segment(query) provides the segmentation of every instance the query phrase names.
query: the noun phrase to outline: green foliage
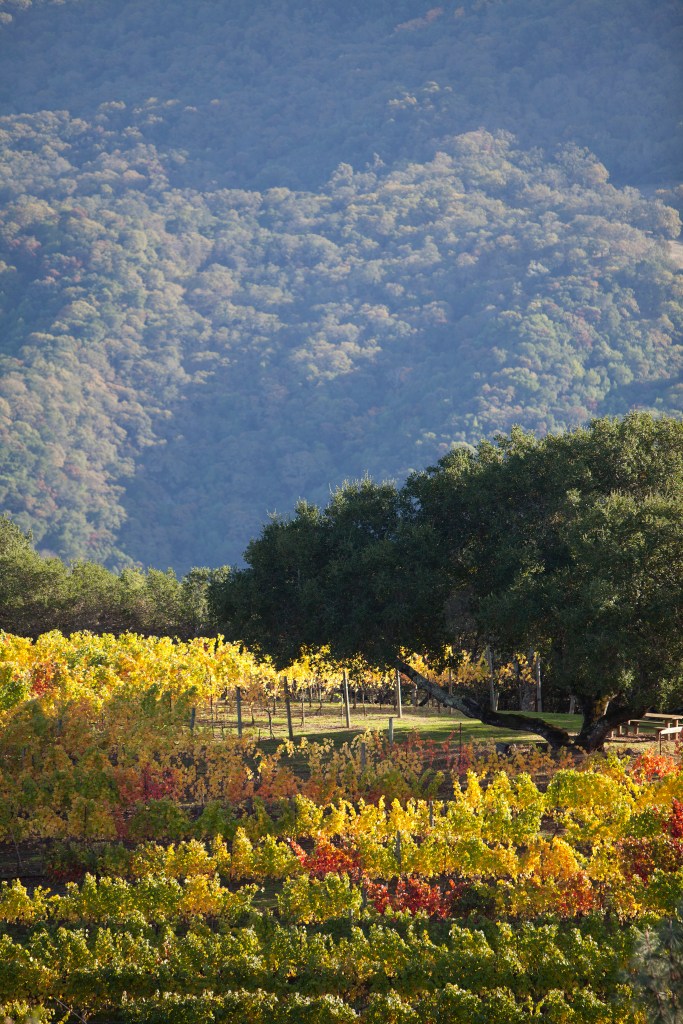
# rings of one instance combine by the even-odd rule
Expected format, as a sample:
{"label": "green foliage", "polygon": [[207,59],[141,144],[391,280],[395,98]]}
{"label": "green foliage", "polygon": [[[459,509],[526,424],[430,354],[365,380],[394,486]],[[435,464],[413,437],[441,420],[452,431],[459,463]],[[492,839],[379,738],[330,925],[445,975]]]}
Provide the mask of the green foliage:
{"label": "green foliage", "polygon": [[683,428],[677,420],[633,414],[621,420],[598,420],[585,429],[539,441],[519,430],[479,447],[475,454],[446,456],[434,469],[416,476],[406,484],[451,555],[451,587],[462,593],[479,630],[505,649],[531,646],[547,654],[556,682],[583,701],[584,711],[616,697],[636,711],[667,700],[681,674],[683,651],[679,644],[683,608],[678,580],[683,569]]}
{"label": "green foliage", "polygon": [[683,906],[679,906],[677,916],[661,921],[656,928],[648,928],[639,934],[631,963],[634,986],[647,1010],[647,1020],[653,1024],[679,1024],[683,1019]]}
{"label": "green foliage", "polygon": [[353,886],[348,875],[327,874],[323,879],[313,879],[305,877],[288,878],[284,881],[281,892],[278,896],[278,911],[284,920],[305,923],[318,922],[351,916],[358,916],[362,903],[362,895],[358,887]]}
{"label": "green foliage", "polygon": [[47,1024],[55,1018],[55,1010],[40,1006],[31,1006],[28,1002],[18,1001],[0,1004],[0,1012],[3,1016],[4,1024]]}
{"label": "green foliage", "polygon": [[99,926],[88,930],[62,927],[51,933],[40,925],[22,941],[0,936],[0,993],[13,985],[15,993],[32,984],[31,1000],[36,1004],[49,1003],[53,993],[78,1011],[103,1014],[115,1007],[122,1021],[248,1021],[316,1024],[385,1021],[401,1024],[417,1021],[439,1024],[454,1021],[505,1024],[530,1021],[540,1016],[572,1024],[641,1024],[642,1018],[632,1004],[632,990],[615,980],[633,945],[631,931],[621,937],[614,928],[602,930],[600,945],[591,937],[591,926],[562,932],[553,926],[488,926],[486,931],[455,927],[434,940],[425,929],[399,922],[348,928],[342,937],[333,939],[329,921],[321,929],[261,923],[218,933],[198,924],[177,935],[168,927],[160,934]]}
{"label": "green foliage", "polygon": [[228,841],[232,840],[237,828],[237,819],[232,808],[225,806],[218,801],[210,801],[202,810],[194,825],[194,832],[200,838],[222,836]]}
{"label": "green foliage", "polygon": [[[402,649],[426,652],[438,663],[448,646],[481,648],[484,639],[509,656],[530,647],[547,657],[557,691],[577,696],[585,719],[578,743],[590,750],[601,745],[610,728],[674,697],[683,672],[683,423],[635,412],[622,419],[596,419],[586,428],[539,440],[517,428],[471,450],[458,449],[424,472],[411,475],[403,489],[366,482],[341,488],[323,511],[301,504],[293,518],[270,523],[244,554],[248,565],[214,590],[216,615],[231,635],[263,649],[284,665],[303,647],[329,645],[333,657],[365,656],[372,664],[392,665]],[[488,710],[477,697],[463,710],[480,718]]]}
{"label": "green foliage", "polygon": [[[228,570],[193,569],[179,581],[172,569],[162,572],[152,569],[145,572],[127,567],[117,574],[92,561],[80,561],[67,566],[58,558],[40,556],[33,547],[31,535],[22,531],[7,515],[0,518],[0,629],[19,635],[35,637],[55,629],[70,633],[87,629],[97,633],[132,631],[155,635],[168,635],[184,638],[206,635],[214,626],[208,603],[209,589],[226,581]],[[10,689],[5,687],[3,700],[12,700]]]}
{"label": "green foliage", "polygon": [[133,839],[137,840],[157,838],[168,840],[176,840],[190,834],[192,827],[188,816],[178,804],[171,799],[163,798],[150,800],[138,808],[131,817],[129,823],[129,833]]}

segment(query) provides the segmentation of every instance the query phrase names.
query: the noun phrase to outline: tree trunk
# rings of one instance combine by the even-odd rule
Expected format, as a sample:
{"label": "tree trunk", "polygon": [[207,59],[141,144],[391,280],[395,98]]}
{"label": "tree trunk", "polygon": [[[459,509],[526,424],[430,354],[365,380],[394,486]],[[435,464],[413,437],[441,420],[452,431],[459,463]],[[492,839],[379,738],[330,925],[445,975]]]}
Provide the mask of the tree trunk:
{"label": "tree trunk", "polygon": [[578,701],[583,717],[583,721],[581,729],[575,740],[575,745],[589,752],[600,749],[611,732],[618,726],[632,719],[642,718],[651,705],[632,705],[614,701],[610,707],[611,697],[592,698],[588,697],[579,697]]}
{"label": "tree trunk", "polygon": [[498,693],[496,685],[493,654],[490,645],[486,646],[485,656],[489,671],[489,691],[490,707],[493,712],[498,711]]}
{"label": "tree trunk", "polygon": [[479,720],[486,724],[518,731],[530,732],[543,737],[553,749],[572,744],[572,739],[567,731],[538,719],[511,713],[503,714],[481,705],[471,697],[455,693],[450,695],[437,684],[432,682],[402,660],[397,658],[395,664],[403,674],[409,678],[430,697],[445,706],[455,708],[467,717]]}
{"label": "tree trunk", "polygon": [[397,668],[426,694],[425,701],[431,697],[440,704],[458,710],[465,716],[493,726],[540,735],[555,749],[563,747],[575,747],[587,752],[601,749],[612,730],[631,719],[641,718],[651,706],[627,704],[611,697],[591,698],[577,698],[583,717],[583,725],[578,735],[574,738],[565,730],[542,720],[521,714],[511,713],[502,714],[480,704],[472,697],[455,693],[449,694],[437,684],[432,682],[399,658],[394,662]]}

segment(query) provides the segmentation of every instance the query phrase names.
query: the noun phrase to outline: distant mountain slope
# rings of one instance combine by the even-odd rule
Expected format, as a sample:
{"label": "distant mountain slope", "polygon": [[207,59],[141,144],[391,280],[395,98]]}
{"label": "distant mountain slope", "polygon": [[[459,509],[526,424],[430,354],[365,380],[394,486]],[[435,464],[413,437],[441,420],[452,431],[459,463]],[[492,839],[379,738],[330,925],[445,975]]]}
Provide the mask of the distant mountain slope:
{"label": "distant mountain slope", "polygon": [[131,559],[179,569],[236,560],[269,510],[288,511],[300,495],[325,503],[330,486],[363,473],[400,478],[458,442],[472,441],[517,422],[542,433],[634,407],[681,411],[681,286],[678,215],[656,197],[681,200],[681,5],[670,0],[474,0],[430,8],[417,0],[229,0],[64,0],[0,0],[0,258],[0,507],[33,531],[41,549],[120,565]]}
{"label": "distant mountain slope", "polygon": [[319,188],[341,161],[361,168],[377,154],[386,162],[429,159],[434,139],[483,127],[513,131],[522,145],[550,147],[571,141],[593,150],[617,182],[639,185],[677,180],[683,163],[683,126],[681,122],[683,19],[679,0],[463,0],[430,7],[430,0],[253,0],[67,0],[59,3],[0,0],[0,9],[11,21],[0,34],[0,106],[6,114],[60,109],[98,124],[102,115],[122,127],[135,126],[147,142],[176,155],[168,170],[173,184],[199,186]]}
{"label": "distant mountain slope", "polygon": [[682,363],[680,285],[665,242],[679,230],[677,214],[631,189],[614,189],[596,158],[571,146],[550,160],[518,149],[511,138],[481,131],[443,140],[430,162],[358,172],[343,164],[323,189],[313,192],[172,189],[155,148],[63,115],[44,114],[4,120],[5,202],[0,222],[3,356],[1,389],[2,505],[33,527],[41,546],[69,555],[115,560],[123,555],[177,568],[236,559],[268,508],[288,509],[300,494],[324,501],[328,486],[360,473],[400,476],[458,442],[510,427],[515,420],[539,431],[580,423],[596,412],[623,412],[632,405],[675,408]]}

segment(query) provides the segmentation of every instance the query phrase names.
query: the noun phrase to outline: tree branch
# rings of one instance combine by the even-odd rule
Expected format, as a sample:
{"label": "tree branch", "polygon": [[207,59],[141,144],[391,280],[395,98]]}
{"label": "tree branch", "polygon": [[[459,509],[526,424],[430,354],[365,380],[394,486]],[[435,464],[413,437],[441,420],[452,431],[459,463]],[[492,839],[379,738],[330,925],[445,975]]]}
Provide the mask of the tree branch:
{"label": "tree branch", "polygon": [[613,729],[632,719],[642,719],[651,705],[644,705],[615,706],[594,721],[585,721],[580,732],[575,741],[576,745],[588,751],[593,751],[602,747],[607,737]]}
{"label": "tree branch", "polygon": [[573,740],[568,732],[543,720],[520,714],[495,712],[468,696],[459,694],[448,694],[437,684],[429,680],[403,660],[396,658],[395,664],[399,671],[435,700],[443,705],[454,708],[469,718],[476,719],[488,725],[519,731],[529,732],[543,737],[553,749],[573,745]]}

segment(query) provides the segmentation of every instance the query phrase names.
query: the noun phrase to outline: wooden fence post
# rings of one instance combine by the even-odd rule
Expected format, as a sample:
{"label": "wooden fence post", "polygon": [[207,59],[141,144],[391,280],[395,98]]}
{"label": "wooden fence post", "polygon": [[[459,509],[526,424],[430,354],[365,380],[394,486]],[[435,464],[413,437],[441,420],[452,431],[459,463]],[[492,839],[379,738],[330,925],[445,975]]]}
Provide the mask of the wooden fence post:
{"label": "wooden fence post", "polygon": [[242,702],[241,687],[237,686],[236,689],[236,701],[237,723],[238,738],[242,739]]}
{"label": "wooden fence post", "polygon": [[346,726],[347,730],[351,728],[350,708],[348,684],[348,674],[345,668],[343,670],[343,698]]}
{"label": "wooden fence post", "polygon": [[403,716],[402,707],[401,684],[400,670],[396,667],[395,674],[396,698],[397,716],[400,720]]}
{"label": "wooden fence post", "polygon": [[290,693],[288,679],[285,675],[284,680],[284,688],[286,712],[289,739],[293,741],[294,737],[292,722],[291,708]]}

